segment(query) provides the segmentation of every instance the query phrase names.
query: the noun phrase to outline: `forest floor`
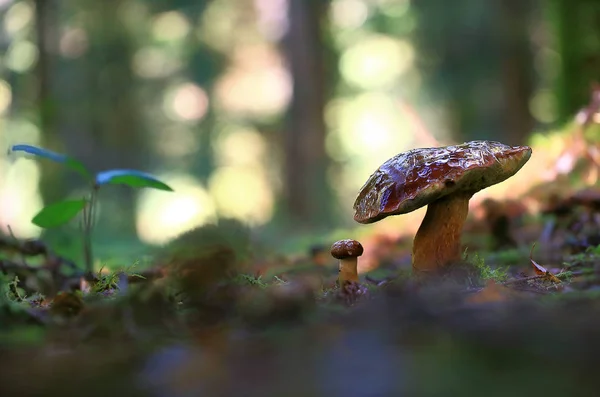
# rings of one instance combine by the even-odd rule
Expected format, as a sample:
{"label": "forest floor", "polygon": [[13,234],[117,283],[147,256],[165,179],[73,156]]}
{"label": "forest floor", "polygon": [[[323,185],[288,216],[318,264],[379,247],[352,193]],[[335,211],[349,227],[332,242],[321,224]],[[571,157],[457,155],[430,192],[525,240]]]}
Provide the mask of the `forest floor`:
{"label": "forest floor", "polygon": [[361,275],[361,283],[340,289],[336,285],[337,265],[325,243],[296,258],[282,257],[250,243],[248,231],[240,224],[227,220],[189,232],[155,258],[150,267],[125,266],[118,271],[99,271],[94,280],[86,281],[72,263],[52,253],[41,241],[0,240],[2,278],[0,285],[0,394],[6,396],[82,395],[177,396],[534,396],[597,395],[595,373],[600,363],[600,215],[595,197],[600,191],[591,188],[547,201],[543,209],[532,215],[513,201],[485,201],[483,218],[470,218],[464,232],[465,258],[441,278],[423,283],[410,276],[411,238],[372,237],[368,242],[377,267]]}

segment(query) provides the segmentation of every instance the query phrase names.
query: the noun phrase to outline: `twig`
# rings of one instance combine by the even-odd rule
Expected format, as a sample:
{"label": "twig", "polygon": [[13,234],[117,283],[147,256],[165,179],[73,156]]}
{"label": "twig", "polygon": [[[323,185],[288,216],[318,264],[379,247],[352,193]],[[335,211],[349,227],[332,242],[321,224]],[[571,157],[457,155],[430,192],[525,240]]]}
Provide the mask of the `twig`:
{"label": "twig", "polygon": [[547,277],[545,274],[543,275],[538,275],[532,276],[516,279],[509,280],[505,282],[502,283],[504,286],[520,282],[523,282],[532,280],[539,279]]}
{"label": "twig", "polygon": [[[548,274],[541,274],[543,275],[538,275],[532,276],[516,279],[509,280],[505,282],[501,283],[506,286],[507,285],[514,284],[520,282],[524,282],[548,277]],[[563,277],[565,277],[566,273],[567,272],[562,272],[564,273],[559,273],[555,275],[552,275],[558,278]],[[569,275],[571,276],[575,276],[583,274],[583,272],[570,272]]]}

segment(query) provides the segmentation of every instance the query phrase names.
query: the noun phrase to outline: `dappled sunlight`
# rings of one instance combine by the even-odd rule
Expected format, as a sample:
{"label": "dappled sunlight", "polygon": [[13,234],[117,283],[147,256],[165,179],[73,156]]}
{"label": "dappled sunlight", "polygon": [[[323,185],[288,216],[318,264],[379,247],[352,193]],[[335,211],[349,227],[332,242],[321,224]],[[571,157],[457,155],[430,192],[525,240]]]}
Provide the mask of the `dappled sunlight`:
{"label": "dappled sunlight", "polygon": [[200,19],[196,33],[197,38],[204,43],[215,49],[224,53],[228,53],[239,44],[246,43],[261,42],[263,39],[252,17],[251,13],[244,13],[247,9],[240,6],[239,0],[213,0],[208,5]]}
{"label": "dappled sunlight", "polygon": [[181,61],[169,55],[167,50],[159,47],[147,46],[148,47],[143,47],[136,51],[132,60],[132,68],[136,75],[143,78],[150,79],[162,78],[171,75],[182,67]]}
{"label": "dappled sunlight", "polygon": [[555,121],[556,109],[556,97],[552,91],[548,89],[540,90],[534,95],[533,95],[529,102],[529,109],[532,115],[538,120],[545,123],[551,123]]}
{"label": "dappled sunlight", "polygon": [[121,23],[135,30],[139,29],[142,27],[146,27],[152,19],[151,9],[149,3],[149,2],[133,0],[123,0],[119,1],[117,13]]}
{"label": "dappled sunlight", "polygon": [[28,71],[33,68],[38,58],[38,49],[36,45],[30,41],[24,40],[17,41],[13,41],[7,50],[4,61],[5,66],[14,72],[23,73]]}
{"label": "dappled sunlight", "polygon": [[[410,9],[411,0],[377,0],[376,2],[379,8],[383,14],[389,16],[397,18],[403,17],[407,16]],[[403,21],[406,23],[409,21]]]}
{"label": "dappled sunlight", "polygon": [[[512,199],[519,198],[524,195],[536,185],[556,180],[557,176],[565,173],[560,170],[560,161],[561,155],[570,143],[571,134],[566,134],[564,132],[546,133],[539,133],[532,136],[529,143],[532,149],[532,155],[530,159],[517,174],[503,182],[492,186],[476,194],[471,200],[471,206],[479,206],[486,198],[503,199]],[[538,198],[529,197],[530,200],[536,201]],[[539,203],[533,203],[534,206]]]}
{"label": "dappled sunlight", "polygon": [[89,41],[87,32],[81,28],[68,28],[61,35],[59,43],[59,48],[61,55],[67,58],[75,59],[81,57],[89,49]]}
{"label": "dappled sunlight", "polygon": [[170,12],[165,12],[154,17],[152,24],[152,33],[154,38],[159,41],[168,41],[181,40],[190,32],[191,28],[189,21],[183,14],[177,11],[168,11]]}
{"label": "dappled sunlight", "polygon": [[213,201],[199,182],[191,176],[186,174],[167,174],[158,176],[173,188],[174,192],[166,193],[162,191],[144,190],[139,193],[136,226],[138,235],[141,240],[150,244],[164,244],[184,232],[198,226],[216,221],[216,213]]}
{"label": "dappled sunlight", "polygon": [[37,237],[41,234],[41,229],[31,223],[31,219],[42,207],[42,200],[38,190],[38,186],[40,175],[39,164],[26,158],[18,158],[14,162],[4,161],[0,161],[0,175],[2,175],[0,182],[0,226],[5,234],[10,234],[9,227],[17,238],[30,238]]}
{"label": "dappled sunlight", "polygon": [[365,161],[372,164],[380,163],[409,147],[413,141],[413,137],[405,133],[405,124],[398,111],[394,98],[390,95],[374,92],[357,96],[353,98],[337,100],[328,106],[328,120],[331,130],[330,135],[327,139],[327,149],[329,154],[335,157],[341,157],[335,152],[342,151],[346,158],[351,158],[358,162]]}
{"label": "dappled sunlight", "polygon": [[152,144],[156,147],[154,149],[157,153],[166,158],[179,158],[193,154],[199,149],[199,143],[197,131],[185,125],[171,125],[154,133],[156,137],[152,140]]}
{"label": "dappled sunlight", "polygon": [[383,35],[368,35],[346,49],[340,59],[340,72],[347,82],[357,87],[365,89],[373,89],[383,87],[389,87],[394,84],[401,75],[412,66],[414,55],[413,47],[406,41]]}
{"label": "dappled sunlight", "polygon": [[267,40],[275,42],[276,41],[282,39],[289,26],[289,19],[287,13],[287,9],[289,0],[254,0],[255,5],[257,12],[257,24],[260,31]]}
{"label": "dappled sunlight", "polygon": [[4,80],[0,80],[0,115],[4,114],[7,110],[11,104],[12,100],[12,90],[10,85]]}
{"label": "dappled sunlight", "polygon": [[203,118],[207,111],[209,103],[207,93],[200,87],[192,83],[185,83],[168,91],[165,96],[164,105],[164,111],[173,121],[196,122]]}
{"label": "dappled sunlight", "polygon": [[274,201],[272,189],[267,176],[260,168],[254,168],[238,166],[236,167],[221,167],[216,169],[211,176],[209,182],[209,191],[214,200],[220,214],[226,217],[233,217],[252,225],[260,225],[266,223],[272,216]]}
{"label": "dappled sunlight", "polygon": [[259,166],[264,160],[267,150],[265,139],[260,133],[252,129],[240,127],[239,128],[231,127],[223,131],[215,137],[214,150],[216,158],[216,163],[220,166]]}
{"label": "dappled sunlight", "polygon": [[292,90],[291,76],[284,64],[283,57],[272,47],[265,45],[256,45],[236,49],[233,56],[232,62],[229,68],[216,83],[215,94],[218,106],[227,113],[243,116],[258,117],[270,116],[283,111],[290,101]]}
{"label": "dappled sunlight", "polygon": [[209,179],[209,191],[216,204],[219,214],[228,217],[232,217],[252,225],[262,225],[271,219],[274,203],[274,187],[266,168],[268,164],[266,156],[268,152],[267,144],[264,137],[258,132],[248,127],[233,125],[226,125],[214,139],[213,148],[217,167]]}
{"label": "dappled sunlight", "polygon": [[3,23],[4,29],[9,35],[16,35],[32,24],[34,17],[34,7],[30,2],[22,1],[14,3],[5,14]]}
{"label": "dappled sunlight", "polygon": [[369,9],[365,1],[359,0],[335,0],[331,3],[330,10],[330,15],[333,25],[339,28],[346,29],[356,29],[362,26],[369,16]]}
{"label": "dappled sunlight", "polygon": [[6,128],[4,131],[0,130],[1,146],[1,155],[5,155],[10,145],[21,143],[32,144],[37,144],[40,140],[41,136],[41,132],[36,124],[29,120],[24,118],[7,118],[6,123]]}

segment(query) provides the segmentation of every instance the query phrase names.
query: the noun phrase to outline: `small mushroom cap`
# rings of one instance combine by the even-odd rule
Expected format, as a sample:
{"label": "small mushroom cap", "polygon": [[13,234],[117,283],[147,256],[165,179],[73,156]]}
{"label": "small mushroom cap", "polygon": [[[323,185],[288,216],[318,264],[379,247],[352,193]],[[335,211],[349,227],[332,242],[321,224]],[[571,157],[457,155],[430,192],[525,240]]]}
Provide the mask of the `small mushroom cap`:
{"label": "small mushroom cap", "polygon": [[503,181],[515,174],[531,157],[531,148],[527,146],[509,146],[495,141],[472,141],[457,145],[434,148],[415,149],[399,154],[388,160],[373,173],[361,189],[354,204],[354,220],[360,223],[372,223],[391,215],[407,213],[427,205],[440,198],[454,193],[463,192],[475,193],[485,188]]}
{"label": "small mushroom cap", "polygon": [[350,239],[344,239],[346,240],[341,240],[334,243],[331,248],[331,255],[336,259],[342,259],[361,256],[363,253],[363,247],[358,241]]}

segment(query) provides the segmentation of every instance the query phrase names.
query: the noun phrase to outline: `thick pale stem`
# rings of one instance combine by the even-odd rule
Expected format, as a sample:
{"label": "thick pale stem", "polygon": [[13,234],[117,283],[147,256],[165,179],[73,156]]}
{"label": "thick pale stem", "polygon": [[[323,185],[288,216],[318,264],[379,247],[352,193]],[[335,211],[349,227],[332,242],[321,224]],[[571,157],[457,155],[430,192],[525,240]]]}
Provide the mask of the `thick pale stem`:
{"label": "thick pale stem", "polygon": [[428,205],[425,217],[414,239],[412,263],[413,273],[433,273],[461,258],[461,237],[462,229],[468,213],[468,204],[472,194],[466,193],[459,193],[442,198]]}
{"label": "thick pale stem", "polygon": [[339,263],[339,270],[338,281],[341,286],[345,282],[353,281],[354,283],[359,281],[357,269],[357,257],[352,257],[354,258],[349,258],[341,259]]}

